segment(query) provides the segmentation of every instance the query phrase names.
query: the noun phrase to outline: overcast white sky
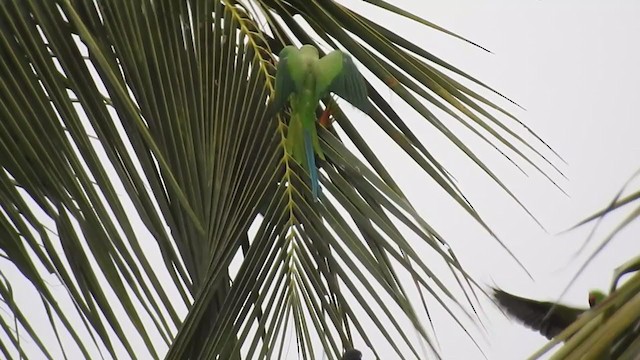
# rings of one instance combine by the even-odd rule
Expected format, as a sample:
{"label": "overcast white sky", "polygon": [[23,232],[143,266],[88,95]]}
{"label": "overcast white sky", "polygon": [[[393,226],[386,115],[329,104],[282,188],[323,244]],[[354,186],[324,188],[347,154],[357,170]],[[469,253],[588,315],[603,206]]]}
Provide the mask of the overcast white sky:
{"label": "overcast white sky", "polygon": [[[547,233],[537,225],[479,171],[474,169],[449,147],[434,145],[436,155],[446,158],[447,164],[476,208],[533,275],[534,282],[484,232],[460,215],[409,161],[401,161],[391,152],[387,158],[392,174],[396,174],[400,185],[409,190],[419,211],[442,231],[467,268],[480,283],[495,285],[519,295],[549,300],[557,299],[585,257],[574,255],[592,227],[586,227],[560,235],[556,235],[606,205],[630,176],[640,167],[640,129],[636,107],[640,100],[640,92],[636,86],[640,81],[640,43],[636,37],[640,32],[640,3],[629,1],[479,1],[469,0],[439,1],[406,1],[393,3],[490,49],[495,54],[489,54],[413,23],[378,16],[385,24],[437,55],[473,75],[523,106],[527,111],[505,106],[547,141],[569,164],[558,163],[568,179],[556,178],[569,196],[564,195],[531,169],[525,168],[530,176],[525,177],[503,160],[488,161],[546,228]],[[489,359],[524,359],[545,343],[546,339],[506,318],[487,302],[483,304],[487,341],[479,339]],[[571,304],[587,307],[587,291],[592,288],[607,289],[615,266],[639,253],[637,235],[640,231],[640,224],[636,223],[621,234],[594,262],[563,299]],[[445,360],[483,358],[445,314],[436,314],[436,329]],[[417,120],[412,123],[423,138],[431,139],[430,129]],[[619,216],[605,222],[594,244],[619,220]],[[389,93],[393,104],[402,104]],[[479,152],[496,159],[495,153]],[[360,9],[369,9],[350,0]],[[365,360],[370,353],[364,348]]]}

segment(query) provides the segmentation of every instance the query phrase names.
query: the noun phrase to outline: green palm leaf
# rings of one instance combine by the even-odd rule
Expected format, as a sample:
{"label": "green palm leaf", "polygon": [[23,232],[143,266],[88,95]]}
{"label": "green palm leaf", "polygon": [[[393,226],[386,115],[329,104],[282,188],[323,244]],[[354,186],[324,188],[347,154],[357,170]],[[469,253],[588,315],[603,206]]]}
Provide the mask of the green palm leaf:
{"label": "green palm leaf", "polygon": [[[453,295],[456,291],[440,279],[444,278],[405,237],[406,230],[416,235],[450,268],[465,294],[476,287],[441,234],[417,213],[350,118],[337,105],[332,113],[361,156],[354,154],[334,132],[319,128],[327,160],[322,163],[320,203],[310,201],[307,175],[286,152],[287,112],[272,118],[264,114],[273,93],[276,55],[285,44],[320,43],[347,50],[372,75],[367,88],[374,107],[366,114],[467,213],[490,231],[446,170],[375,88],[384,83],[510,194],[508,189],[479,157],[433,114],[434,107],[445,111],[516,164],[528,163],[539,170],[547,160],[540,148],[544,143],[528,144],[510,114],[459,81],[486,89],[486,85],[344,6],[330,1],[81,1],[0,1],[0,253],[17,276],[2,275],[0,294],[12,318],[1,316],[0,350],[7,357],[22,350],[28,337],[46,358],[79,357],[202,359],[282,358],[288,351],[287,337],[293,333],[300,358],[316,358],[322,351],[335,360],[358,339],[382,357],[373,333],[380,333],[397,357],[425,356],[413,338],[414,330],[436,351],[425,324],[432,304],[415,307],[403,276],[409,276],[417,290],[446,310],[463,327],[469,323],[471,309]],[[17,286],[27,280],[40,298],[59,344],[45,343],[44,327],[31,324],[26,307],[14,300]],[[410,14],[377,0],[371,4],[405,16]],[[500,111],[511,123],[503,123],[485,108]]]}
{"label": "green palm leaf", "polygon": [[[566,344],[553,354],[553,359],[604,358],[608,357],[612,359],[635,359],[640,350],[640,255],[636,255],[613,270],[610,294],[604,303],[591,312],[577,320],[558,337],[533,354],[532,358],[538,357],[547,352],[560,341],[571,338]],[[585,246],[592,238],[602,219],[614,212],[626,207],[629,211],[622,219],[604,238],[594,252],[590,255],[571,280],[570,285],[577,279],[595,257],[601,253],[620,231],[640,217],[640,192],[634,189],[630,195],[623,195],[628,189],[629,184],[640,175],[640,171],[636,171],[614,198],[608,206],[578,223],[575,227],[582,226],[594,222],[593,230],[585,242]],[[621,282],[622,277],[629,274],[634,274],[623,282]]]}

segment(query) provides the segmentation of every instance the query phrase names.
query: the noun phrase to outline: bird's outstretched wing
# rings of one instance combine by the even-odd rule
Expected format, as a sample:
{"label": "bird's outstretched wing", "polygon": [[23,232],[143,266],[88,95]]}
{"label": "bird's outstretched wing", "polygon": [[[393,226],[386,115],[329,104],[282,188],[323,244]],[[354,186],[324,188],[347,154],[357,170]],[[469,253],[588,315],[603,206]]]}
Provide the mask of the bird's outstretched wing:
{"label": "bird's outstretched wing", "polygon": [[279,59],[276,71],[275,86],[274,97],[269,106],[268,114],[272,116],[283,108],[292,92],[295,92],[295,83],[292,78],[289,66],[288,56],[292,54],[292,52],[298,50],[293,46],[286,46],[279,54]]}
{"label": "bird's outstretched wing", "polygon": [[551,339],[560,333],[578,318],[587,309],[582,309],[574,308],[550,302],[541,302],[516,296],[499,289],[493,289],[494,292],[493,297],[499,305],[506,313],[525,325],[530,328],[538,331],[544,336]]}
{"label": "bird's outstretched wing", "polygon": [[368,98],[366,83],[362,75],[349,55],[339,50],[335,50],[319,60],[316,69],[316,93],[322,97],[329,92],[333,92],[359,109],[366,113],[371,105]]}

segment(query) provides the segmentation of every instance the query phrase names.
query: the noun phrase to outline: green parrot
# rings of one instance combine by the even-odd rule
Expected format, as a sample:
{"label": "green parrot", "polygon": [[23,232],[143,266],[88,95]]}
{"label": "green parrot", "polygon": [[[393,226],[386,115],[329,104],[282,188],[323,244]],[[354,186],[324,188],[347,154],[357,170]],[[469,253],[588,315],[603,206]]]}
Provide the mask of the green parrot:
{"label": "green parrot", "polygon": [[286,142],[286,150],[310,175],[313,200],[316,201],[319,189],[318,172],[315,161],[315,153],[320,159],[325,160],[324,155],[320,146],[316,128],[316,109],[321,98],[332,92],[339,96],[364,112],[368,111],[369,103],[365,81],[349,55],[339,50],[335,50],[320,59],[318,49],[311,45],[304,45],[299,49],[294,46],[285,46],[279,54],[279,60],[276,73],[274,98],[270,106],[270,112],[274,113],[281,110],[289,100],[291,108],[291,115]]}
{"label": "green parrot", "polygon": [[[519,297],[508,293],[502,290],[493,288],[493,297],[501,309],[531,329],[536,330],[549,339],[551,339],[560,333],[572,323],[581,315],[590,309],[575,308],[564,305],[551,302],[543,302]],[[596,290],[589,291],[589,302],[591,309],[601,302],[607,297],[603,292]]]}

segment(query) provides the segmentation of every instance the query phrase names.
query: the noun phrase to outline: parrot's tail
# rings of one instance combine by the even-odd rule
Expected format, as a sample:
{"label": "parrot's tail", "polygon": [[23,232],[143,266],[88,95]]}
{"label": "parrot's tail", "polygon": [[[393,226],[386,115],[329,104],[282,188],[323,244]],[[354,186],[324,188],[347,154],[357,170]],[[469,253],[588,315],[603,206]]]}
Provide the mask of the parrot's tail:
{"label": "parrot's tail", "polygon": [[304,128],[304,138],[305,156],[307,160],[307,163],[310,176],[312,193],[314,203],[318,199],[319,185],[318,172],[315,161],[315,151],[314,153],[312,138],[310,130]]}

